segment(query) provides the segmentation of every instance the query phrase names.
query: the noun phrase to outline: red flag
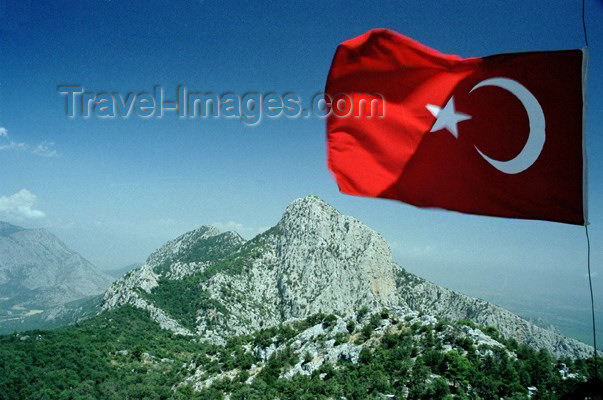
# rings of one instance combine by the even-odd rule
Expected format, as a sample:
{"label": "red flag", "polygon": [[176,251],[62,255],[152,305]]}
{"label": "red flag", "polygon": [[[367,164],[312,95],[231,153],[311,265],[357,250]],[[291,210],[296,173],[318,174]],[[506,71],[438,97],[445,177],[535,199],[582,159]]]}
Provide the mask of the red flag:
{"label": "red flag", "polygon": [[[337,49],[327,81],[325,98],[330,113],[327,120],[328,164],[342,193],[354,195],[394,199],[421,207],[434,207],[474,214],[516,218],[548,220],[581,225],[586,223],[583,140],[583,52],[578,50],[506,54],[467,59],[441,54],[397,33],[383,29],[372,31],[341,44]],[[362,109],[357,94],[372,95],[377,102]]]}

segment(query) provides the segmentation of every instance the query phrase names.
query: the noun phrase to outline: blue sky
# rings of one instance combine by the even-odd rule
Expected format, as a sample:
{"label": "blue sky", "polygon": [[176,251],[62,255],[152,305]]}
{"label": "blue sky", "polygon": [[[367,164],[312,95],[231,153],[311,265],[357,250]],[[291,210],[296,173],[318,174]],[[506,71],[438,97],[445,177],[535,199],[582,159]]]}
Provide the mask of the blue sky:
{"label": "blue sky", "polygon": [[[0,205],[0,218],[27,227],[46,227],[101,268],[116,268],[143,259],[165,241],[202,224],[215,224],[223,229],[235,229],[248,238],[277,222],[286,205],[294,199],[313,193],[379,231],[391,244],[396,260],[410,270],[443,285],[488,298],[521,311],[521,307],[553,308],[554,317],[587,310],[586,245],[583,228],[547,222],[509,220],[419,209],[396,202],[341,196],[326,167],[324,119],[312,118],[263,120],[257,126],[247,127],[238,120],[180,119],[173,114],[158,118],[72,119],[65,117],[65,98],[56,91],[59,85],[75,84],[96,92],[149,92],[159,84],[173,100],[178,85],[203,92],[296,92],[306,101],[322,90],[335,48],[341,42],[377,27],[390,28],[442,52],[468,57],[513,52],[583,48],[580,1],[508,1],[502,2],[425,0],[369,3],[311,1],[298,3],[214,1],[172,3],[91,1],[31,2],[30,6],[12,6],[0,13],[0,136]],[[603,141],[599,132],[603,121],[603,1],[586,0],[590,51],[587,122],[593,281],[600,305],[602,300],[603,180]]]}

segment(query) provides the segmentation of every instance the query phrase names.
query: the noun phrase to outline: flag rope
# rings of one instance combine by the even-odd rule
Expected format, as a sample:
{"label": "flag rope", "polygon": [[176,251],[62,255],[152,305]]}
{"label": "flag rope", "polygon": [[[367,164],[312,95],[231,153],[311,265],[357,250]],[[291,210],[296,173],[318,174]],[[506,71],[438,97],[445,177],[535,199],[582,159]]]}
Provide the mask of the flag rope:
{"label": "flag rope", "polygon": [[584,36],[585,44],[587,48],[588,46],[588,38],[586,25],[585,12],[585,0],[582,0],[582,21]]}
{"label": "flag rope", "polygon": [[597,379],[598,377],[598,361],[596,337],[595,311],[594,306],[594,301],[592,284],[591,271],[591,261],[590,241],[588,229],[588,224],[584,224],[587,242],[587,262],[589,285],[590,291],[591,307],[592,319],[593,335],[594,357],[594,378]]}
{"label": "flag rope", "polygon": [[[588,229],[588,223],[584,223],[587,242],[587,263],[589,286],[590,292],[591,308],[592,322],[593,336],[594,358],[594,379],[598,379],[598,359],[596,337],[596,328],[595,317],[594,300],[592,284],[591,267],[590,245],[590,241]],[[588,36],[587,32],[586,19],[585,0],[582,0],[582,22],[585,45],[588,48]]]}

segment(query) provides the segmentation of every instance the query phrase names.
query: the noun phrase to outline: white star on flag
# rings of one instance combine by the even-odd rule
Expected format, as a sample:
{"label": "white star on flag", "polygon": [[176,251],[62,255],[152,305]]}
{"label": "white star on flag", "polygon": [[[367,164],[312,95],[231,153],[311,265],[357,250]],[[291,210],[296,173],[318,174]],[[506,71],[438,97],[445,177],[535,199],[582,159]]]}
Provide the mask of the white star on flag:
{"label": "white star on flag", "polygon": [[443,109],[435,105],[427,104],[426,107],[433,116],[437,118],[430,131],[433,132],[443,129],[447,129],[455,138],[458,138],[458,131],[457,124],[462,121],[471,119],[471,116],[460,112],[456,112],[454,102],[454,97],[451,97]]}

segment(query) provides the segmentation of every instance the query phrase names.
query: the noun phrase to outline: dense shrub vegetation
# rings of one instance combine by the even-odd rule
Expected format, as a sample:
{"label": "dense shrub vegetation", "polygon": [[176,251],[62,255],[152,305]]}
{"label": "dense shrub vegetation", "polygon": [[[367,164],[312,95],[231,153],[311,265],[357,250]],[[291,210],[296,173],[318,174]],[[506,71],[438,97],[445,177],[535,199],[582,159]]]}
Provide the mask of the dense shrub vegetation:
{"label": "dense shrub vegetation", "polygon": [[[399,328],[376,338],[375,333],[382,319],[390,318],[386,312],[365,316],[362,329],[353,320],[346,325],[346,332],[337,334],[335,344],[350,343],[366,344],[356,364],[342,359],[335,366],[325,364],[308,376],[297,375],[290,379],[281,378],[281,374],[299,362],[311,362],[312,355],[294,353],[288,343],[305,329],[317,325],[328,331],[335,325],[336,316],[317,314],[305,320],[265,329],[252,336],[233,337],[223,346],[198,343],[197,339],[173,335],[161,329],[142,311],[126,306],[98,316],[79,325],[50,331],[32,331],[0,337],[0,399],[221,399],[229,392],[231,400],[254,399],[347,399],[379,399],[388,394],[411,399],[528,399],[528,386],[538,389],[533,399],[558,399],[576,383],[584,380],[592,369],[592,360],[554,360],[548,352],[535,350],[512,340],[504,340],[494,328],[483,329],[491,336],[502,342],[506,347],[478,347],[470,338],[452,334],[460,323],[440,322],[434,325],[411,324],[395,321]],[[191,374],[190,365],[201,366],[207,377],[217,376],[228,371],[235,371],[230,377],[216,380],[207,388],[195,393],[190,385],[180,383]],[[273,353],[264,364],[252,349],[272,346],[282,346],[282,350]],[[565,380],[559,372],[562,362],[575,374]]]}
{"label": "dense shrub vegetation", "polygon": [[0,399],[116,399],[163,399],[174,398],[171,387],[183,362],[191,358],[199,347],[189,339],[173,335],[161,329],[142,311],[126,306],[86,321],[80,325],[48,331],[32,331],[0,337]]}

